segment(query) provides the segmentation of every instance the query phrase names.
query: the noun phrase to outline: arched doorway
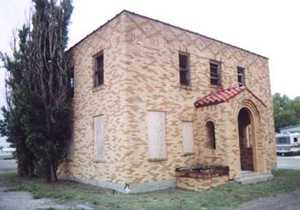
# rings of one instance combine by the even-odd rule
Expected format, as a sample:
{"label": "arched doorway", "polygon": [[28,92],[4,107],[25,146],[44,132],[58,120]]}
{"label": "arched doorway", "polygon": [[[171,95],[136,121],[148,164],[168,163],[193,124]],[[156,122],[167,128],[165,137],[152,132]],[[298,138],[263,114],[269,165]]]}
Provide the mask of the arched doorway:
{"label": "arched doorway", "polygon": [[239,138],[240,154],[241,170],[252,171],[254,170],[253,148],[254,146],[254,132],[253,119],[250,110],[247,108],[242,108],[239,112],[238,116],[238,120]]}

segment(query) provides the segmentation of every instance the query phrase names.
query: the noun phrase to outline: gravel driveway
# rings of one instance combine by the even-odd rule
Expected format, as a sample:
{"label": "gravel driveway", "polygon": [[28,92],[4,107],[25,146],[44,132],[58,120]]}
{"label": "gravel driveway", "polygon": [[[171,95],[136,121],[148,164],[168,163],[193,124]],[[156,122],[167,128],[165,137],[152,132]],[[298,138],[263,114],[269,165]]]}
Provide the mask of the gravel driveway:
{"label": "gravel driveway", "polygon": [[281,157],[283,156],[278,156],[277,159],[277,167],[280,169],[289,169],[300,170],[300,156],[287,156]]}
{"label": "gravel driveway", "polygon": [[[83,209],[87,209],[85,210],[92,209],[88,205],[76,203],[61,204],[57,204],[54,200],[50,199],[35,199],[33,198],[31,193],[27,192],[16,192],[12,190],[14,189],[8,189],[5,185],[5,183],[0,183],[0,210],[30,210],[51,208],[62,209],[76,208]],[[16,161],[14,160],[0,160],[0,174],[3,173],[11,172],[16,171]]]}
{"label": "gravel driveway", "polygon": [[[233,209],[236,210],[300,210],[300,189],[297,190],[289,193],[281,194],[271,197],[265,198],[261,198],[242,204],[239,208]],[[232,210],[230,209],[225,209],[228,210]]]}
{"label": "gravel driveway", "polygon": [[17,168],[16,161],[14,160],[1,160],[0,158],[0,173],[3,173],[16,171],[16,166]]}
{"label": "gravel driveway", "polygon": [[0,210],[33,210],[39,208],[51,208],[49,207],[61,209],[65,208],[65,206],[56,204],[55,202],[49,199],[33,199],[31,193],[25,192],[18,192],[10,191],[0,183]]}
{"label": "gravel driveway", "polygon": [[82,204],[77,202],[72,202],[61,204],[56,203],[54,200],[50,199],[43,198],[41,199],[35,199],[33,198],[31,193],[27,192],[16,192],[12,190],[5,187],[3,183],[0,183],[0,210],[28,210],[45,209],[49,208],[62,209],[74,209],[72,208],[87,210],[92,210],[93,208],[86,204]]}
{"label": "gravel driveway", "polygon": [[[64,208],[64,206],[56,204],[55,202],[49,199],[33,199],[31,193],[25,192],[15,192],[5,186],[5,183],[0,183],[0,210],[33,210],[39,208],[47,208],[51,207],[60,208]],[[16,171],[16,161],[14,160],[0,160],[0,173],[4,173]]]}
{"label": "gravel driveway", "polygon": [[[293,192],[281,194],[272,197],[262,198],[257,199],[243,204],[238,208],[234,210],[300,210],[300,187],[299,185],[299,189]],[[277,167],[280,169],[285,169],[300,170],[300,156],[292,156],[282,157],[278,156],[277,159]],[[230,209],[225,209],[228,210]]]}

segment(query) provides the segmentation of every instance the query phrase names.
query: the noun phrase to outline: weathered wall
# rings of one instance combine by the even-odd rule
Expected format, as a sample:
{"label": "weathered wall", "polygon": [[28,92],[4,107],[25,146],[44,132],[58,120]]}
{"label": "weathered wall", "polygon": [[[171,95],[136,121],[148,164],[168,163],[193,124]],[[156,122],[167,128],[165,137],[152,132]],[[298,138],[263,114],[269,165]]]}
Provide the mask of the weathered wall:
{"label": "weathered wall", "polygon": [[[253,142],[254,168],[255,171],[264,172],[270,171],[276,160],[275,145],[273,138],[271,142],[269,140],[275,135],[270,132],[270,117],[267,113],[270,108],[263,102],[259,100],[251,93],[247,90],[244,90],[243,92],[226,102],[222,104],[199,108],[197,110],[197,117],[194,124],[197,130],[195,141],[199,141],[197,150],[199,151],[198,162],[208,164],[223,164],[230,167],[230,177],[233,178],[239,175],[241,169],[239,140],[238,123],[238,117],[239,111],[243,108],[247,108],[251,114],[251,125],[254,126]],[[216,141],[216,150],[210,149],[207,145],[207,140],[205,124],[209,119],[215,123]]]}
{"label": "weathered wall", "polygon": [[[127,131],[127,116],[125,103],[126,81],[125,41],[125,36],[123,24],[123,16],[121,15],[114,19],[99,30],[92,34],[72,49],[74,64],[75,85],[74,102],[74,130],[73,134],[74,138],[69,159],[65,167],[68,173],[67,176],[81,181],[88,182],[95,180],[103,182],[122,183],[126,182],[125,158],[127,151],[127,137],[125,132]],[[94,116],[104,115],[105,132],[104,161],[96,161],[94,135]],[[93,55],[102,51],[104,54],[104,85],[95,88],[93,85]]]}
{"label": "weathered wall", "polygon": [[[175,184],[175,167],[202,163],[228,164],[231,169],[230,176],[233,177],[239,174],[239,154],[237,124],[237,114],[245,99],[252,100],[259,112],[261,119],[261,128],[259,134],[259,158],[263,158],[264,165],[257,168],[262,171],[271,169],[275,162],[275,152],[271,96],[268,66],[268,59],[229,45],[130,13],[124,12],[85,39],[72,49],[75,61],[74,130],[74,140],[72,154],[66,166],[67,176],[85,182],[122,190],[114,185],[107,184],[114,183],[124,187],[127,182],[130,186],[145,183],[147,188],[140,188],[140,192],[154,187],[150,183],[157,182],[161,187]],[[237,84],[237,66],[245,67],[246,74],[246,84],[251,91],[266,104],[267,108],[262,108],[259,102],[250,94],[246,92],[224,104],[199,109],[195,109],[193,104],[198,97],[202,97],[216,89],[210,86],[209,69],[209,63],[210,59],[222,61],[222,83],[224,88]],[[148,111],[162,111],[166,113],[166,135],[167,159],[160,161],[152,161],[148,159],[146,115]],[[105,119],[105,162],[95,162],[93,127],[93,116],[103,115]],[[190,54],[191,79],[192,86],[187,88],[180,86],[179,82],[178,55],[179,50]],[[92,56],[104,49],[104,62],[105,74],[104,85],[98,88],[93,88],[92,73]],[[183,155],[181,130],[183,121],[192,121],[194,132],[194,153],[187,156]],[[207,138],[205,128],[205,122],[209,119],[215,122],[216,129],[217,149],[213,151],[207,147]]]}
{"label": "weathered wall", "polygon": [[[144,182],[162,180],[170,180],[174,178],[174,171],[175,167],[199,163],[232,164],[231,178],[239,174],[239,152],[237,130],[237,116],[234,108],[242,103],[236,99],[227,104],[208,107],[198,111],[194,109],[193,104],[198,97],[202,97],[216,89],[210,85],[209,72],[209,63],[210,59],[222,61],[222,83],[224,88],[237,85],[237,66],[244,67],[246,72],[246,84],[253,93],[266,104],[267,108],[259,110],[262,117],[261,125],[265,131],[261,135],[260,140],[264,146],[264,156],[266,165],[258,170],[270,170],[275,162],[272,108],[268,64],[267,59],[249,52],[191,33],[142,17],[126,13],[125,23],[126,31],[126,59],[128,63],[128,89],[126,102],[128,107],[128,118],[129,128],[128,133],[131,152],[128,152],[127,160],[130,165],[130,172],[129,183]],[[166,112],[167,124],[166,138],[167,150],[167,160],[153,162],[148,159],[147,152],[147,130],[146,113],[153,110]],[[190,53],[191,81],[191,87],[185,88],[180,86],[179,82],[178,51]],[[194,121],[194,154],[189,156],[183,156],[181,131],[182,127],[182,121]],[[216,123],[216,136],[218,145],[216,150],[212,150],[207,147],[207,139],[205,125],[206,119],[210,119]],[[251,94],[246,97],[251,98]]]}
{"label": "weathered wall", "polygon": [[209,189],[212,187],[216,187],[222,185],[224,185],[228,180],[228,176],[218,176],[220,177],[202,178],[204,179],[198,178],[181,177],[177,177],[176,182],[176,186],[179,188],[196,191],[201,191]]}

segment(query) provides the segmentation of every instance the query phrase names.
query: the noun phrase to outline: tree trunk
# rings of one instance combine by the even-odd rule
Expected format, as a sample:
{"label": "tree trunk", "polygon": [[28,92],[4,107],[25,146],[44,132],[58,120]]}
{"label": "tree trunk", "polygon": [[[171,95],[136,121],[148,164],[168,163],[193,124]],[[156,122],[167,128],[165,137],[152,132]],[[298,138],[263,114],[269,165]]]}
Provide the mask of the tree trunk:
{"label": "tree trunk", "polygon": [[49,167],[48,180],[47,178],[48,182],[56,182],[58,180],[57,177],[56,169],[55,164],[51,161],[49,165]]}

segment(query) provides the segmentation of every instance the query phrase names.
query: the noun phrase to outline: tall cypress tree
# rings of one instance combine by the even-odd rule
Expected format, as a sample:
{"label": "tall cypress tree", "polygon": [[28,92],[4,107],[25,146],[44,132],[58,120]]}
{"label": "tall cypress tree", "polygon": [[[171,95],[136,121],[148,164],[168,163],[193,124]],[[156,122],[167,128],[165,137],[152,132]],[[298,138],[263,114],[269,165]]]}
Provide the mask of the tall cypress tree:
{"label": "tall cypress tree", "polygon": [[70,0],[63,0],[59,1],[53,0],[34,0],[35,12],[32,17],[32,33],[31,40],[33,55],[31,60],[33,73],[33,85],[32,89],[34,94],[34,102],[33,106],[37,108],[32,110],[31,119],[27,122],[33,122],[33,125],[29,126],[27,130],[33,135],[29,136],[28,142],[31,146],[34,154],[39,161],[39,167],[42,174],[50,181],[56,181],[57,177],[56,172],[60,162],[62,161],[66,154],[66,148],[71,132],[72,113],[71,110],[71,98],[69,92],[69,74],[68,59],[65,51],[68,39],[68,26],[73,8]]}
{"label": "tall cypress tree", "polygon": [[68,39],[68,27],[71,15],[73,9],[71,0],[33,0],[35,10],[32,16],[30,27],[24,27],[19,34],[20,44],[19,49],[16,49],[12,59],[7,56],[2,56],[5,63],[5,67],[10,74],[10,78],[7,82],[8,90],[8,109],[3,109],[4,116],[4,120],[0,122],[1,133],[7,135],[9,140],[15,143],[17,150],[17,156],[19,167],[21,166],[21,160],[30,160],[30,162],[22,165],[26,168],[24,175],[27,176],[34,174],[45,178],[49,181],[57,181],[57,168],[66,155],[66,148],[71,135],[72,111],[71,103],[70,78],[69,58],[65,52]]}
{"label": "tall cypress tree", "polygon": [[3,136],[7,136],[7,141],[16,147],[15,157],[16,157],[18,165],[18,169],[17,171],[19,176],[34,176],[34,156],[26,143],[27,136],[24,124],[24,120],[28,111],[30,100],[30,84],[25,78],[28,71],[28,58],[30,57],[29,38],[29,27],[24,25],[18,32],[18,45],[15,41],[12,58],[5,54],[1,54],[1,58],[4,64],[4,67],[9,74],[8,78],[6,80],[6,86],[7,90],[6,94],[7,100],[7,106],[2,108],[3,118],[0,122],[0,133]]}

